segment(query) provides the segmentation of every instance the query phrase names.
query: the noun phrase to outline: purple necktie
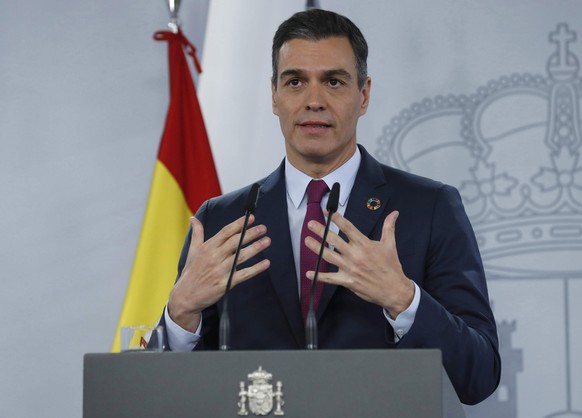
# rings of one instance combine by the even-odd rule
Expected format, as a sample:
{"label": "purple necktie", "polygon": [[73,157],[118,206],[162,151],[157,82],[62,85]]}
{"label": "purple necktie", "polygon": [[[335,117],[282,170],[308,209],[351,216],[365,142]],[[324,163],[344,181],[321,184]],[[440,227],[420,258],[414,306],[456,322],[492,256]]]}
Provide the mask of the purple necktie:
{"label": "purple necktie", "polygon": [[[329,192],[329,189],[323,180],[311,180],[307,187],[307,212],[303,224],[301,233],[300,254],[300,274],[301,296],[301,308],[304,324],[306,319],[309,308],[309,300],[312,283],[306,276],[306,271],[314,271],[316,266],[318,255],[305,246],[305,237],[310,236],[321,242],[320,238],[308,229],[307,225],[309,221],[315,220],[324,225],[325,221],[321,206],[322,197]],[[318,282],[315,289],[314,300],[314,311],[316,312],[323,288],[323,284]],[[319,272],[324,272],[328,271],[328,263],[322,259],[320,265]]]}

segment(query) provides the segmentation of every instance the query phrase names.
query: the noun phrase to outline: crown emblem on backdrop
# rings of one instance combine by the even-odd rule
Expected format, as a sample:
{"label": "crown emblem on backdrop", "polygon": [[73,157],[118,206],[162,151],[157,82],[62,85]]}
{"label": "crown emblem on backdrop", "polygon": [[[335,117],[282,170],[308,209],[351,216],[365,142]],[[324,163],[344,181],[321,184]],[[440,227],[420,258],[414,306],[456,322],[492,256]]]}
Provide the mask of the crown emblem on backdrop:
{"label": "crown emblem on backdrop", "polygon": [[381,161],[398,168],[439,179],[458,188],[475,230],[489,278],[526,277],[560,278],[572,276],[582,277],[582,180],[582,141],[579,105],[582,95],[579,59],[570,49],[570,44],[576,41],[576,34],[563,22],[549,34],[549,41],[556,46],[546,63],[546,75],[515,74],[492,80],[472,94],[440,96],[425,99],[401,111],[384,129],[378,140],[377,156]]}

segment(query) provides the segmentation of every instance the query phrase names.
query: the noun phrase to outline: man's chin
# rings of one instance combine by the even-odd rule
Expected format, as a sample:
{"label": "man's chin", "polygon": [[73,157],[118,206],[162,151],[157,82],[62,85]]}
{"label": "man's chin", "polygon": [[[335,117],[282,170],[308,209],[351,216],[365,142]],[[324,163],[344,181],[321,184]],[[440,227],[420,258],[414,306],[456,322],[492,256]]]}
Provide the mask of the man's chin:
{"label": "man's chin", "polygon": [[319,149],[310,149],[304,150],[301,154],[301,156],[305,161],[316,164],[324,164],[332,160],[333,160],[333,155],[329,150],[323,149],[317,148]]}

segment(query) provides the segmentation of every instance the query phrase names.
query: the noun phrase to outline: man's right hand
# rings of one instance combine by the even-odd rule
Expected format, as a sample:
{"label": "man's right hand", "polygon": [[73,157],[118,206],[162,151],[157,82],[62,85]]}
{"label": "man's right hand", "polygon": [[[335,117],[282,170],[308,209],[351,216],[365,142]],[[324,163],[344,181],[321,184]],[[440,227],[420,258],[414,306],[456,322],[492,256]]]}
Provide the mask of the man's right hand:
{"label": "man's right hand", "polygon": [[[204,229],[200,221],[194,217],[190,218],[192,230],[192,235],[186,262],[181,275],[171,292],[168,304],[168,312],[173,321],[184,329],[193,332],[197,329],[200,322],[202,310],[218,301],[224,294],[236,249],[244,222],[244,216],[222,228],[216,235],[204,242]],[[267,230],[264,224],[247,228],[243,245],[256,240],[252,244],[242,248],[239,255],[238,264],[242,263],[256,255],[266,248],[271,244],[270,238],[265,235]],[[232,281],[232,287],[259,274],[269,268],[270,261],[265,259],[249,267],[235,271]],[[255,217],[251,214],[248,225],[252,225]]]}

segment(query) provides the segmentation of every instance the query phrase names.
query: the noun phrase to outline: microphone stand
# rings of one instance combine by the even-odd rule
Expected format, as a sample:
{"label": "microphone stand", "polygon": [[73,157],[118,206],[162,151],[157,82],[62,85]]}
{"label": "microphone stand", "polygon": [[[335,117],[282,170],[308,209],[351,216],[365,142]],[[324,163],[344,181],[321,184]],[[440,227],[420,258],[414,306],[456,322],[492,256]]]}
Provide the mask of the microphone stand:
{"label": "microphone stand", "polygon": [[338,207],[340,185],[336,182],[332,187],[326,208],[328,212],[328,215],[316,264],[314,277],[310,291],[309,307],[305,325],[306,337],[306,349],[310,350],[314,350],[318,348],[318,340],[317,323],[314,310],[314,302],[316,285],[321,262],[331,221],[332,214],[336,212]]}
{"label": "microphone stand", "polygon": [[228,298],[232,283],[232,279],[235,272],[240,251],[242,247],[250,215],[255,211],[259,185],[256,182],[252,185],[245,204],[245,217],[238,245],[237,245],[232,266],[229,275],[226,286],[223,303],[223,307],[219,325],[219,349],[222,351],[226,351],[230,349],[230,323],[228,311]]}

